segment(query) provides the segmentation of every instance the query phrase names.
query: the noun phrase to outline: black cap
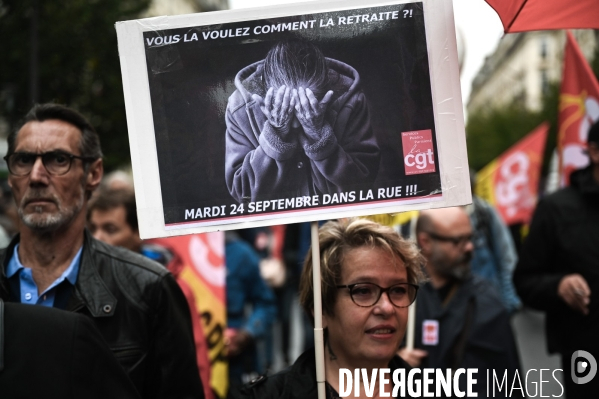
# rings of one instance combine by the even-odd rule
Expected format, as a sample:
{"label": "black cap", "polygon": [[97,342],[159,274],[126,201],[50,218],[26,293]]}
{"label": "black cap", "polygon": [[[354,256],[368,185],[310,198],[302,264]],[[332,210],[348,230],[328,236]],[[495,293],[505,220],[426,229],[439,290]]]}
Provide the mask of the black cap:
{"label": "black cap", "polygon": [[598,144],[599,144],[599,120],[593,124],[589,130],[588,134],[587,143],[591,143],[592,142]]}

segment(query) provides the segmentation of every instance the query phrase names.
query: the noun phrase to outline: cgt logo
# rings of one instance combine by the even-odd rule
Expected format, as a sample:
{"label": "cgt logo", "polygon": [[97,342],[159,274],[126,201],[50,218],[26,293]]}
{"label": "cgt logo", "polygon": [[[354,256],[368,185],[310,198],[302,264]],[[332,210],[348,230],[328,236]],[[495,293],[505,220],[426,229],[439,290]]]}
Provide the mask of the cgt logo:
{"label": "cgt logo", "polygon": [[415,166],[416,168],[421,170],[427,168],[427,166],[432,165],[434,166],[434,161],[432,149],[428,149],[426,153],[419,153],[415,154],[409,153],[411,154],[406,155],[404,160],[406,166],[413,167]]}
{"label": "cgt logo", "polygon": [[411,175],[416,174],[431,173],[436,171],[435,164],[435,156],[433,148],[432,132],[431,128],[426,130],[401,132],[404,159],[405,175]]}
{"label": "cgt logo", "polygon": [[[597,363],[595,358],[589,352],[582,350],[577,350],[572,354],[571,359],[571,377],[574,383],[579,384],[585,384],[591,381],[595,376],[597,372]],[[583,377],[582,375],[586,373]]]}

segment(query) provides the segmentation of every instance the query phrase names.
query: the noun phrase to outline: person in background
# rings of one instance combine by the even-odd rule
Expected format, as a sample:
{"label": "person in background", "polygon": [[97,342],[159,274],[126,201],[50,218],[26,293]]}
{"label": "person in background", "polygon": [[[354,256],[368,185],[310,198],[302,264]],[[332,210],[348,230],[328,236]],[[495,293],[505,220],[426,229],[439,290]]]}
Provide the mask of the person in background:
{"label": "person in background", "polygon": [[141,253],[143,241],[141,239],[139,234],[135,200],[135,196],[132,190],[125,188],[123,189],[112,189],[100,190],[97,195],[90,203],[88,210],[88,227],[94,238],[107,243],[111,245],[125,248],[131,251]]}
{"label": "person in background", "polygon": [[[260,259],[250,244],[239,237],[235,231],[226,231],[225,236],[225,262],[227,271],[226,280],[227,314],[227,328],[225,332],[225,343],[229,360],[229,385],[233,388],[252,379],[265,371],[256,350],[256,341],[264,338],[270,330],[277,314],[276,300],[272,290],[261,277],[259,266]],[[245,308],[251,304],[251,312],[247,317]]]}
{"label": "person in background", "polygon": [[144,243],[139,234],[135,197],[132,187],[119,185],[111,190],[107,184],[91,201],[88,210],[88,226],[93,237],[108,244],[125,248],[143,255],[162,264],[172,273],[183,292],[189,305],[195,341],[197,363],[201,378],[204,383],[204,392],[206,399],[212,399],[214,395],[209,384],[211,373],[206,339],[196,309],[196,296],[191,288],[183,279],[179,278],[180,268],[177,256],[167,248],[161,245]]}
{"label": "person in background", "polygon": [[534,213],[529,233],[523,244],[521,255],[514,276],[514,281],[517,291],[525,305],[546,312],[546,331],[548,352],[560,354],[564,372],[565,392],[567,397],[578,398],[593,397],[599,390],[599,378],[595,377],[588,383],[576,383],[573,378],[589,376],[590,367],[582,367],[583,373],[578,370],[578,365],[585,363],[592,364],[588,357],[582,358],[577,351],[587,351],[594,359],[599,359],[599,341],[596,336],[599,331],[599,199],[599,120],[590,128],[587,139],[588,145],[587,149],[590,163],[586,168],[575,171],[570,177],[570,185],[540,200]]}
{"label": "person in background", "polygon": [[53,307],[86,315],[95,325],[143,398],[205,398],[194,354],[194,344],[189,309],[183,293],[170,273],[158,264],[130,251],[103,243],[93,238],[85,228],[88,201],[102,179],[103,171],[102,153],[98,135],[88,121],[75,110],[57,104],[43,104],[34,106],[26,116],[21,126],[9,135],[6,159],[9,172],[9,182],[20,216],[19,233],[5,250],[0,250],[0,298],[9,301]]}
{"label": "person in background", "polygon": [[139,394],[114,356],[91,320],[83,315],[40,306],[31,306],[15,303],[4,303],[0,298],[0,369],[0,380],[1,394],[2,398],[95,399],[115,398],[122,399],[140,399]]}
{"label": "person in background", "polygon": [[0,224],[0,248],[3,248],[7,246],[10,242],[11,238],[5,228]]}
{"label": "person in background", "polygon": [[[414,302],[421,277],[420,266],[423,260],[416,247],[403,239],[392,229],[365,219],[348,219],[326,223],[319,231],[322,300],[325,349],[326,397],[330,399],[339,397],[339,369],[344,368],[352,369],[366,368],[369,376],[373,368],[390,368],[392,374],[395,369],[409,369],[408,365],[396,355],[396,351],[406,332],[408,307]],[[314,350],[310,349],[303,353],[290,368],[268,377],[262,377],[232,392],[231,398],[287,398],[317,398],[316,368]],[[300,285],[300,301],[304,310],[314,320],[312,255],[310,250],[305,262]],[[393,386],[384,386],[385,392],[391,392]]]}
{"label": "person in background", "polygon": [[[260,259],[260,274],[262,278],[275,294],[277,307],[277,316],[273,324],[273,328],[265,332],[265,336],[258,348],[259,356],[264,359],[264,364],[267,371],[275,367],[275,353],[280,353],[284,364],[289,365],[289,356],[291,329],[291,308],[293,301],[297,294],[297,282],[293,272],[296,267],[294,245],[297,241],[295,234],[295,225],[273,225],[269,226],[237,230],[238,235],[250,244],[256,252]],[[279,341],[274,340],[275,336],[281,337]]]}
{"label": "person in background", "polygon": [[[480,376],[486,376],[486,370],[493,370],[501,377],[507,369],[510,383],[519,367],[519,360],[508,315],[491,283],[471,273],[470,264],[474,248],[472,241],[473,231],[467,213],[461,208],[455,207],[421,211],[416,226],[417,241],[426,260],[425,268],[430,280],[421,287],[416,306],[415,350],[401,349],[399,353],[412,367],[438,368],[442,369],[477,368]],[[486,396],[487,388],[485,378],[481,377],[474,390],[481,397]],[[465,390],[465,379],[460,379],[460,387]],[[500,396],[509,397],[509,392],[498,392]]]}
{"label": "person in background", "polygon": [[140,238],[136,208],[135,195],[131,187],[119,186],[110,190],[107,185],[93,197],[88,208],[88,227],[94,238],[112,245],[122,247],[141,254],[167,267],[174,256],[168,249],[158,245],[146,243]]}
{"label": "person in background", "polygon": [[133,190],[134,186],[133,179],[131,173],[124,170],[119,169],[109,173],[105,175],[100,187],[101,190],[123,190],[121,189],[129,190]]}
{"label": "person in background", "polygon": [[[514,271],[518,258],[512,235],[496,210],[493,206],[472,192],[472,204],[465,208],[470,217],[471,224],[473,228],[473,242],[474,248],[471,263],[472,273],[490,281],[499,294],[502,302],[511,315],[521,308],[521,302],[517,294],[512,280]],[[474,188],[474,180],[475,172],[471,170],[471,187]]]}
{"label": "person in background", "polygon": [[0,182],[0,248],[4,248],[9,244],[12,237],[17,233],[18,217],[16,209],[8,182],[5,180]]}
{"label": "person in background", "polygon": [[[300,281],[305,261],[311,246],[311,223],[309,222],[298,223],[297,230],[297,236],[295,257],[295,268],[294,270],[298,277],[298,281]],[[305,312],[302,312],[301,318],[303,333],[302,352],[314,347],[314,332],[310,315]],[[319,228],[329,220],[322,220],[318,222]]]}

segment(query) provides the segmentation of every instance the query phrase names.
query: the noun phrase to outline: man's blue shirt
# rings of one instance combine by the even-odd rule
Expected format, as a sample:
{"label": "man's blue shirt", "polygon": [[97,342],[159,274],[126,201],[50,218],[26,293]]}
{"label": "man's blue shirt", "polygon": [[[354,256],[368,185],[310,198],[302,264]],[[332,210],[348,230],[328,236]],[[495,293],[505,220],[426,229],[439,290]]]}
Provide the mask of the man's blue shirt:
{"label": "man's blue shirt", "polygon": [[18,273],[20,285],[20,302],[26,304],[37,304],[50,307],[53,307],[56,294],[57,288],[61,283],[70,284],[74,286],[76,282],[79,270],[81,256],[83,247],[81,247],[66,270],[42,293],[38,296],[38,288],[32,277],[32,269],[24,266],[19,259],[18,253],[19,243],[14,248],[12,256],[7,267],[6,274],[9,279]]}

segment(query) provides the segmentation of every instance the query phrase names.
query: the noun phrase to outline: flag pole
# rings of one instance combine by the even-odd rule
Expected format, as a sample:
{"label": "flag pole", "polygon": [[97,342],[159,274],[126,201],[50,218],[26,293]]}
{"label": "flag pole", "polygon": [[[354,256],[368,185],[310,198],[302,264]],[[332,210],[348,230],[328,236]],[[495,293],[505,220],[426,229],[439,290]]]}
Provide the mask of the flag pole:
{"label": "flag pole", "polygon": [[416,300],[408,309],[408,317],[406,337],[406,348],[409,350],[413,350],[414,348],[415,326],[416,310]]}
{"label": "flag pole", "polygon": [[324,343],[322,323],[322,311],[320,265],[320,254],[318,234],[318,222],[314,220],[311,224],[311,236],[312,256],[313,278],[314,306],[314,336],[315,350],[316,372],[316,377],[318,393],[318,399],[326,399],[325,382],[326,384],[324,357]]}
{"label": "flag pole", "polygon": [[[415,300],[414,302],[408,309],[408,318],[406,336],[406,348],[409,350],[413,350],[414,348],[415,326],[416,314],[416,308],[417,304]],[[413,242],[417,243],[416,232],[416,226],[418,218],[418,213],[412,216],[410,223],[410,238]]]}

